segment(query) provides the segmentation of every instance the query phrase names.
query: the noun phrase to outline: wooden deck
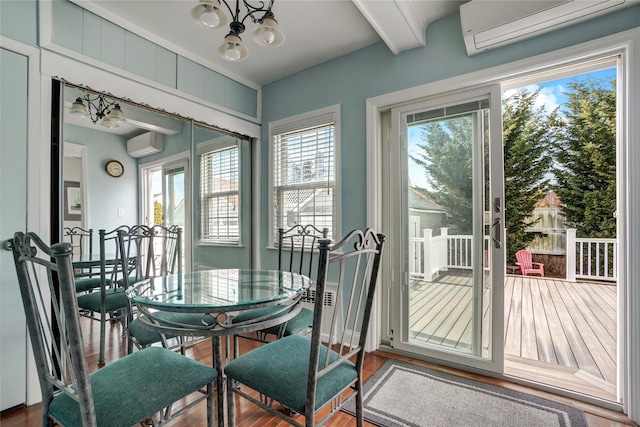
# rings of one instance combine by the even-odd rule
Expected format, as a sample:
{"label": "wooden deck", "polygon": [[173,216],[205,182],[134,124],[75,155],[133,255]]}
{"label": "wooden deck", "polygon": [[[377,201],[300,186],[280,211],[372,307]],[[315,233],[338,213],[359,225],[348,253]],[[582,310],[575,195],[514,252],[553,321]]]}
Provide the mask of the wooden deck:
{"label": "wooden deck", "polygon": [[[582,282],[573,283],[558,279],[513,275],[507,275],[505,283],[505,374],[544,383],[613,401],[616,401],[616,285]],[[410,337],[417,343],[436,344],[467,351],[471,349],[471,308],[472,298],[469,271],[451,271],[432,282],[412,281],[410,296]],[[483,348],[489,340],[484,336]],[[489,325],[485,318],[483,329]],[[483,312],[488,312],[486,303]]]}

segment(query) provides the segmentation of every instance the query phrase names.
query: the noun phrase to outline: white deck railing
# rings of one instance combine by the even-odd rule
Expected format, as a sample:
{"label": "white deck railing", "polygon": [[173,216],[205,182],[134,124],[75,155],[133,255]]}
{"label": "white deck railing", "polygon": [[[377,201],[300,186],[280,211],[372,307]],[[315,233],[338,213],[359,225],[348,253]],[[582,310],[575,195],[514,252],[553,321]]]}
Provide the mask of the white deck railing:
{"label": "white deck railing", "polygon": [[[411,276],[421,278],[426,281],[430,281],[442,271],[446,271],[450,268],[465,269],[471,269],[473,257],[472,242],[472,235],[448,235],[448,228],[440,228],[441,235],[433,237],[433,229],[423,229],[423,237],[409,238],[409,271]],[[566,281],[573,281],[577,279],[590,279],[606,281],[617,281],[617,239],[576,238],[576,229],[567,229],[567,248],[575,247],[575,251],[566,250]],[[488,266],[489,237],[485,235],[484,250],[484,267]]]}
{"label": "white deck railing", "polygon": [[576,238],[577,229],[567,229],[567,248],[575,248],[575,251],[567,251],[566,270],[567,281],[574,281],[577,279],[592,279],[606,281],[618,281],[617,261],[618,247],[616,238]]}

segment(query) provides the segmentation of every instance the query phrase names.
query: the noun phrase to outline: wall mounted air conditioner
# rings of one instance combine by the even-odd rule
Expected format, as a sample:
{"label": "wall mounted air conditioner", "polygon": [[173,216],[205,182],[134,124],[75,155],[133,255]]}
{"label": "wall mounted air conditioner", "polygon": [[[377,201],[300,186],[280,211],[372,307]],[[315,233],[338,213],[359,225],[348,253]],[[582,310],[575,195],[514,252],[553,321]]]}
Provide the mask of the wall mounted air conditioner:
{"label": "wall mounted air conditioner", "polygon": [[127,141],[127,152],[132,157],[137,158],[163,151],[163,135],[155,132],[146,132]]}
{"label": "wall mounted air conditioner", "polygon": [[610,12],[615,8],[619,8],[625,3],[635,3],[635,0],[538,0],[534,1],[522,0],[503,1],[499,0],[472,0],[460,6],[461,25],[466,48],[469,56],[500,46],[508,44],[544,33]]}
{"label": "wall mounted air conditioner", "polygon": [[[323,316],[322,323],[322,333],[321,335],[323,342],[327,342],[329,338],[330,325],[334,315],[340,316],[337,320],[338,324],[341,324],[342,313],[341,300],[337,296],[337,287],[328,283],[325,288]],[[313,311],[315,302],[315,296],[316,294],[315,287],[313,287],[304,292],[301,302],[301,306],[310,310]],[[333,345],[337,342],[337,337],[333,337]]]}

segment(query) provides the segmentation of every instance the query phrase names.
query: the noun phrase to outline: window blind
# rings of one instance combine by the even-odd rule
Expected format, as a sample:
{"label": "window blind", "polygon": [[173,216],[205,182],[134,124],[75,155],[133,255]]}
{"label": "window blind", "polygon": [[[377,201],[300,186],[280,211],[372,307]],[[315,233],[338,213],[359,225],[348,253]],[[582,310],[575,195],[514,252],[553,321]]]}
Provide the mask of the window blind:
{"label": "window blind", "polygon": [[[277,230],[281,227],[286,229],[296,224],[314,224],[318,229],[329,228],[329,239],[332,235],[334,214],[335,158],[335,126],[333,114],[322,115],[324,123],[317,123],[317,120],[297,122],[296,130],[290,130],[273,135],[274,152],[273,161],[274,203],[274,236],[277,236]],[[283,126],[280,130],[287,128]]]}
{"label": "window blind", "polygon": [[239,188],[239,148],[237,144],[230,147],[206,152],[200,155],[200,178],[201,184],[200,188],[201,214],[201,239],[220,243],[239,244],[240,207]]}

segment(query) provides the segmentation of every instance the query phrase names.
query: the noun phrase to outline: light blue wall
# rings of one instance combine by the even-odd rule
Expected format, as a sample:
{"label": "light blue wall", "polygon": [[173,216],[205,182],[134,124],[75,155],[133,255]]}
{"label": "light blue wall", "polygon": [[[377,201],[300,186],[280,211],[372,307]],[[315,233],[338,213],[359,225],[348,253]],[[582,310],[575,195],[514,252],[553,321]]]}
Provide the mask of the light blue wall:
{"label": "light blue wall", "polygon": [[[126,148],[126,138],[69,124],[65,124],[63,131],[64,141],[86,146],[88,175],[86,184],[88,194],[87,209],[89,210],[87,227],[96,230],[103,229],[110,231],[123,224],[132,225],[139,222],[138,211],[138,178],[137,161],[128,155]],[[121,178],[114,178],[108,175],[105,170],[105,162],[112,159],[118,160],[123,164],[125,172]],[[125,217],[117,217],[118,208],[124,208]]]}
{"label": "light blue wall", "polygon": [[[0,109],[2,113],[0,120],[0,240],[11,238],[16,231],[26,231],[27,205],[27,146],[28,130],[27,109],[28,83],[27,79],[28,61],[26,57],[0,48]],[[12,252],[0,249],[0,344],[0,407],[0,411],[22,403],[26,392],[26,384],[24,380],[26,372],[26,321],[21,302]]]}
{"label": "light blue wall", "polygon": [[38,20],[37,17],[37,4],[36,0],[0,0],[0,34],[4,36],[29,45],[36,46],[38,42],[37,31]]}
{"label": "light blue wall", "polygon": [[54,0],[52,10],[52,41],[56,44],[110,65],[191,95],[253,117],[257,117],[257,91],[179,55],[129,31],[66,0]]}
{"label": "light blue wall", "polygon": [[[452,15],[431,24],[426,31],[426,46],[394,55],[382,42],[312,68],[263,87],[263,104],[262,141],[268,141],[268,124],[273,121],[336,104],[341,106],[342,235],[353,229],[366,227],[366,131],[365,104],[367,98],[404,89],[503,64],[601,37],[628,29],[640,26],[640,5],[596,19],[471,57],[467,56],[463,41],[459,14]],[[263,176],[260,189],[261,217],[261,259],[263,267],[274,267],[277,263],[277,251],[265,249],[269,231],[268,214],[268,143],[263,143],[260,162]]]}

